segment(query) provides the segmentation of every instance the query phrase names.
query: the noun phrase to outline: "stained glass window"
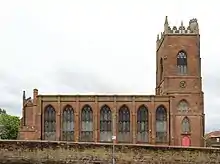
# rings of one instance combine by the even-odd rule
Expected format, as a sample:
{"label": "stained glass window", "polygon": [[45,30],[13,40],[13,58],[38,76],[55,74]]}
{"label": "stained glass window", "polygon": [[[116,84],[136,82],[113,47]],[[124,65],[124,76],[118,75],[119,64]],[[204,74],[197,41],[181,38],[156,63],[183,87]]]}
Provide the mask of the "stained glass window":
{"label": "stained glass window", "polygon": [[80,140],[84,142],[89,142],[93,141],[93,113],[92,109],[89,105],[85,105],[82,109],[81,114],[81,133]]}
{"label": "stained glass window", "polygon": [[54,108],[50,105],[49,105],[45,108],[44,115],[44,139],[47,140],[56,140],[56,112]]}
{"label": "stained glass window", "polygon": [[165,107],[161,105],[161,106],[158,107],[156,111],[156,142],[161,143],[167,142],[167,113]]}
{"label": "stained glass window", "polygon": [[146,108],[143,104],[142,106],[140,106],[137,112],[137,142],[148,142],[148,111],[147,106]]}
{"label": "stained glass window", "polygon": [[184,119],[182,121],[182,132],[187,133],[185,132],[190,132],[190,123],[188,117],[184,117]]}
{"label": "stained glass window", "polygon": [[63,112],[63,116],[62,121],[63,122],[62,127],[62,140],[69,141],[74,141],[74,112],[73,108],[69,105],[68,105],[64,108]]}
{"label": "stained glass window", "polygon": [[102,107],[100,111],[100,141],[103,142],[111,142],[112,140],[112,113],[110,109],[107,105],[106,105],[102,106]]}
{"label": "stained glass window", "polygon": [[125,105],[123,105],[119,110],[118,128],[118,142],[130,142],[130,130],[131,132],[130,127],[130,113],[129,108]]}

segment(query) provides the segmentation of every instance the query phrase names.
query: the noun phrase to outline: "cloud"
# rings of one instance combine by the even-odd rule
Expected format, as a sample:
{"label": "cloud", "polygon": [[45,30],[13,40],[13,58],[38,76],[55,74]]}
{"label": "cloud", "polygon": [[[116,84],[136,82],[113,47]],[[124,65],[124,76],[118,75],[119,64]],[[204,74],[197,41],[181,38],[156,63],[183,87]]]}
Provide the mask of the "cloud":
{"label": "cloud", "polygon": [[218,74],[214,74],[214,71],[213,74],[208,74],[210,75],[205,76],[204,83],[204,87],[205,85],[204,89],[206,90],[206,94],[210,96],[216,97],[220,97],[220,93],[218,91],[219,86],[220,82],[220,75]]}
{"label": "cloud", "polygon": [[[87,92],[95,92],[93,93],[100,92],[100,93],[107,92],[118,92],[128,90],[128,88],[127,88],[121,84],[115,84],[111,82],[109,82],[109,79],[105,78],[101,75],[97,74],[94,72],[90,70],[84,71],[72,71],[69,69],[60,69],[53,75],[54,77],[54,81],[55,81],[57,85],[64,86],[65,86],[72,89],[75,92],[81,93],[82,92],[86,93]],[[79,70],[81,69],[77,69],[75,70]],[[108,84],[110,83],[111,85]]]}
{"label": "cloud", "polygon": [[21,109],[21,95],[19,95],[20,90],[22,85],[21,86],[21,81],[19,81],[16,77],[5,74],[4,75],[1,71],[0,73],[0,80],[1,78],[0,87],[0,91],[1,89],[0,95],[1,99],[0,100],[0,107],[7,110],[7,113],[13,114],[20,115]]}
{"label": "cloud", "polygon": [[206,131],[210,132],[211,131],[220,129],[220,124],[219,120],[220,116],[219,108],[218,108],[220,105],[220,94],[218,90],[219,86],[218,85],[220,82],[220,75],[216,74],[215,75],[213,71],[212,73],[205,74],[204,85],[204,99],[205,109],[206,119],[205,117],[206,123]]}

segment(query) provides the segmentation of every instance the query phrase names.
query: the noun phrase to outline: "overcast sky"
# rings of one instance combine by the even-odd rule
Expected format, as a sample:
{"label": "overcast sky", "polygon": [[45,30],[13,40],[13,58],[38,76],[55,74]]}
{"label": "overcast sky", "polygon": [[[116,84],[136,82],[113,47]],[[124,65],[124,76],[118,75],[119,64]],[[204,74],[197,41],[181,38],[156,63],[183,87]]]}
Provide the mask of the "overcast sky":
{"label": "overcast sky", "polygon": [[33,88],[38,88],[40,94],[67,93],[71,94],[92,92],[95,93],[139,93],[154,94],[155,82],[155,59],[156,35],[162,31],[165,17],[167,15],[171,25],[180,25],[181,19],[186,26],[191,18],[197,18],[199,23],[201,36],[201,52],[202,62],[203,88],[205,95],[206,128],[208,131],[219,129],[220,125],[220,97],[218,84],[220,84],[220,72],[219,58],[220,22],[217,17],[220,13],[218,1],[199,1],[186,0],[182,1],[166,0],[155,0],[151,1],[143,0],[62,0],[38,0],[34,1],[30,0],[0,0],[0,52],[1,60],[0,69],[0,107],[5,108],[10,114],[21,115],[21,107],[22,91],[26,89],[28,96],[32,96],[32,92]]}

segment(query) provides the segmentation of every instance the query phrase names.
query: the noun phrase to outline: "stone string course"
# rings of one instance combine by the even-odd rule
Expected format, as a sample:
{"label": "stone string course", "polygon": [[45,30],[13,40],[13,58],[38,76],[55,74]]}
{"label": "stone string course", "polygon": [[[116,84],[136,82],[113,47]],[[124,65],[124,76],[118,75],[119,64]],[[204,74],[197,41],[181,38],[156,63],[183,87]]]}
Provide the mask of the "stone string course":
{"label": "stone string course", "polygon": [[[73,164],[110,164],[112,159],[112,145],[110,144],[79,143],[57,142],[39,141],[0,141],[0,164],[4,163],[7,164],[38,164],[42,163],[47,164],[62,164],[66,163]],[[186,148],[178,147],[156,146],[134,145],[116,144],[115,149],[116,164],[197,164],[220,163],[220,149],[208,148]]]}

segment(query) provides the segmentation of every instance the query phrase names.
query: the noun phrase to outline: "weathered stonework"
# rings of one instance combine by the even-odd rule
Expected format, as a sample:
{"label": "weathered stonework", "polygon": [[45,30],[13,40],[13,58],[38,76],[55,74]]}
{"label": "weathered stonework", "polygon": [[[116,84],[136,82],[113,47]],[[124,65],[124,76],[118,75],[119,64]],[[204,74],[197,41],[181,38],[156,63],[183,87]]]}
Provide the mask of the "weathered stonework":
{"label": "weathered stonework", "polygon": [[[42,163],[53,164],[62,164],[66,163],[73,164],[110,164],[112,160],[112,144],[102,144],[80,143],[55,142],[41,141],[0,141],[0,164],[5,163],[10,164],[14,163],[19,164],[31,163],[32,164]],[[159,146],[129,145],[116,144],[115,147],[115,156],[117,164],[184,164],[199,164],[220,163],[220,149],[200,148],[192,148],[173,147]]]}

